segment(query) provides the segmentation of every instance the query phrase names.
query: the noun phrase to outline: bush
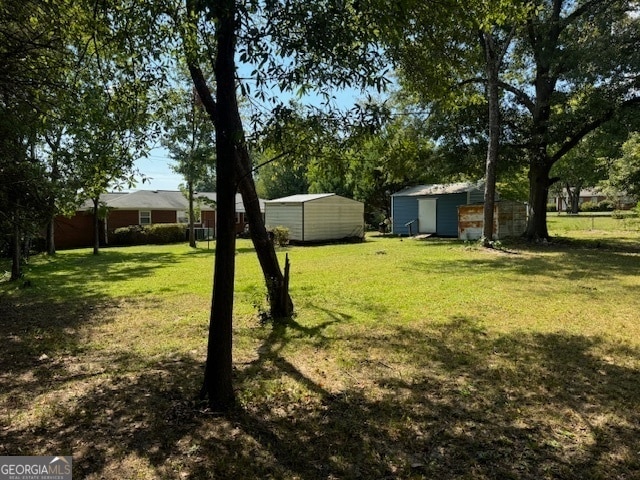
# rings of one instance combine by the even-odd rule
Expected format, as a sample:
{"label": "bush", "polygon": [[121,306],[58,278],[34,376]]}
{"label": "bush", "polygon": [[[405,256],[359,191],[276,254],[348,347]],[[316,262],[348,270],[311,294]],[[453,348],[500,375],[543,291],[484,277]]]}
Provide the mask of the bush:
{"label": "bush", "polygon": [[187,224],[154,224],[152,225],[146,226],[143,228],[147,231],[148,239],[148,243],[161,244],[174,243],[183,242],[186,238]]}
{"label": "bush", "polygon": [[608,211],[612,211],[615,209],[615,205],[612,201],[608,200],[604,200],[600,202],[599,202],[597,206],[598,206],[598,211],[602,211],[603,212]]}
{"label": "bush", "polygon": [[183,224],[155,224],[146,226],[135,225],[126,227],[118,228],[112,234],[110,240],[111,244],[123,246],[128,245],[159,244],[164,244],[182,242],[186,239],[186,230],[187,226]]}
{"label": "bush", "polygon": [[581,203],[580,206],[580,211],[585,212],[595,212],[599,211],[598,208],[598,204],[594,202],[589,201]]}
{"label": "bush", "polygon": [[557,207],[555,203],[548,203],[546,207],[546,211],[549,212],[557,212]]}
{"label": "bush", "polygon": [[277,245],[281,247],[286,246],[289,242],[290,230],[286,227],[282,226],[278,226],[270,230],[273,240]]}

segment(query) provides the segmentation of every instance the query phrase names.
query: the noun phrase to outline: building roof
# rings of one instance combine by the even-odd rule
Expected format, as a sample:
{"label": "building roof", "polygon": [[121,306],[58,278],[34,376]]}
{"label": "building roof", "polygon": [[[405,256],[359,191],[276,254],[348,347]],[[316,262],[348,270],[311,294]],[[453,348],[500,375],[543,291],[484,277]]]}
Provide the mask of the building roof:
{"label": "building roof", "polygon": [[477,183],[469,182],[460,182],[456,183],[422,185],[410,187],[395,193],[391,196],[421,196],[438,195],[462,193],[477,190],[484,188],[484,184],[481,182]]}
{"label": "building roof", "polygon": [[121,209],[177,210],[183,210],[189,207],[186,199],[180,191],[144,190],[138,190],[105,202],[110,208]]}
{"label": "building roof", "polygon": [[[111,192],[100,195],[100,202],[104,204],[109,208],[123,210],[169,210],[184,211],[188,210],[188,201],[181,191],[159,190],[140,190],[132,192]],[[215,203],[218,195],[214,192],[196,192],[194,198],[207,198]],[[240,194],[236,194],[236,211],[242,213],[246,212]],[[80,210],[89,210],[93,208],[93,202],[87,199],[80,208]],[[200,207],[204,210],[215,210],[214,206],[204,204]],[[264,213],[264,200],[260,199],[260,209]]]}
{"label": "building roof", "polygon": [[319,194],[299,194],[283,197],[276,199],[266,201],[269,203],[303,203],[320,199],[332,196],[336,196],[336,193],[323,193]]}

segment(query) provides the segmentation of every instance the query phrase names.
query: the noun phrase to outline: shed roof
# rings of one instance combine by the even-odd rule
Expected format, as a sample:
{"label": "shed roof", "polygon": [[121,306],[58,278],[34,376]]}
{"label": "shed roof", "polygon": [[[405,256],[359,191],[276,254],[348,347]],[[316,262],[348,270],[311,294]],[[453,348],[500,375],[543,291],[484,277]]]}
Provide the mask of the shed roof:
{"label": "shed roof", "polygon": [[303,203],[312,201],[336,195],[335,193],[322,193],[320,194],[298,194],[280,198],[267,201],[267,203]]}
{"label": "shed roof", "polygon": [[460,182],[456,183],[422,185],[410,187],[395,193],[391,196],[418,196],[439,195],[463,193],[484,188],[482,182],[477,183],[469,182]]}

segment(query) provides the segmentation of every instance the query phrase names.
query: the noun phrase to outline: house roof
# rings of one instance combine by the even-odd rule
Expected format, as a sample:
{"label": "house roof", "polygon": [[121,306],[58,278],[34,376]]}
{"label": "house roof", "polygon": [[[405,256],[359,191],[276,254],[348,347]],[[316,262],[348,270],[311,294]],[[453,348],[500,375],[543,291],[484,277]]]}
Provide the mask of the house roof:
{"label": "house roof", "polygon": [[320,194],[298,194],[284,197],[266,201],[269,203],[303,203],[312,201],[336,195],[335,193],[322,193]]}
{"label": "house roof", "polygon": [[[124,210],[177,210],[184,211],[188,210],[188,201],[180,191],[160,190],[140,190],[132,192],[111,192],[100,195],[100,202],[104,204],[109,208]],[[194,195],[197,198],[207,198],[215,202],[218,195],[214,192],[199,192]],[[236,194],[236,211],[242,213],[246,212],[240,194]],[[93,202],[87,199],[80,208],[80,210],[89,210],[93,208]],[[204,210],[214,210],[215,207],[205,204],[200,207]],[[260,209],[264,213],[264,200],[260,199]]]}
{"label": "house roof", "polygon": [[105,201],[109,207],[119,209],[138,209],[161,210],[183,210],[188,208],[188,203],[183,194],[178,191],[166,191],[156,190],[152,191],[146,190],[141,190],[128,193],[129,194]]}
{"label": "house roof", "polygon": [[462,182],[456,183],[422,185],[410,187],[395,193],[391,196],[416,196],[439,195],[462,193],[482,189],[484,183]]}

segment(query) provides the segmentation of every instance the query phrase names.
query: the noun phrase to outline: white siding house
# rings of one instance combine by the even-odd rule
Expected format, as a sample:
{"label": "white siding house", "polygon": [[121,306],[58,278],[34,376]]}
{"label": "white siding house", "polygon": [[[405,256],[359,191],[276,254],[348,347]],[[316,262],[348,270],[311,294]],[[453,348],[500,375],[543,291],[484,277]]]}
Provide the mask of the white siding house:
{"label": "white siding house", "polygon": [[302,194],[285,197],[265,202],[265,223],[269,229],[281,226],[289,228],[289,240],[301,242],[313,242],[344,239],[364,236],[364,204],[360,202],[331,193],[323,194]]}

